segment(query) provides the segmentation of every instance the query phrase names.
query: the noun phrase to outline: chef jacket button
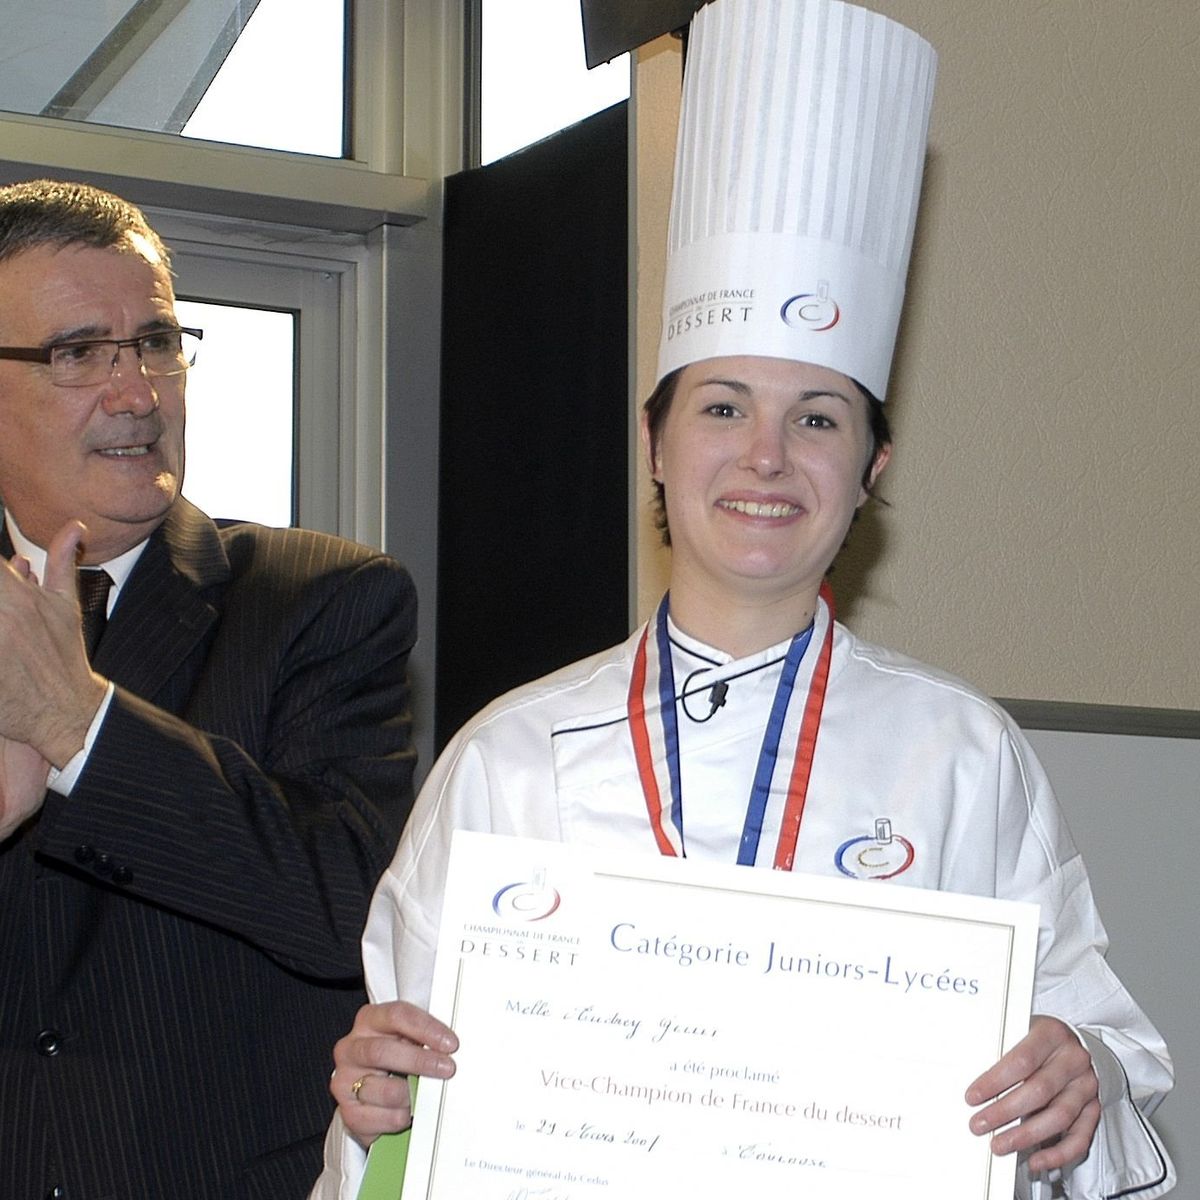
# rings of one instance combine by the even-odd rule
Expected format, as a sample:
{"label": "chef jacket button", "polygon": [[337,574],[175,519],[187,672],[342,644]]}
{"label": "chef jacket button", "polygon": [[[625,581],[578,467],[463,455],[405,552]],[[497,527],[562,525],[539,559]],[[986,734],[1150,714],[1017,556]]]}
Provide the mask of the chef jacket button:
{"label": "chef jacket button", "polygon": [[114,865],[109,855],[101,852],[96,858],[95,863],[93,868],[96,873],[102,876],[107,876],[113,873]]}
{"label": "chef jacket button", "polygon": [[95,851],[93,847],[87,844],[76,847],[74,854],[75,861],[80,864],[88,864],[95,856]]}
{"label": "chef jacket button", "polygon": [[126,885],[132,882],[133,878],[133,872],[127,865],[117,865],[112,872],[112,882],[119,885]]}
{"label": "chef jacket button", "polygon": [[58,1054],[61,1048],[61,1037],[57,1030],[47,1029],[40,1032],[35,1039],[35,1045],[38,1052],[45,1057],[52,1057]]}

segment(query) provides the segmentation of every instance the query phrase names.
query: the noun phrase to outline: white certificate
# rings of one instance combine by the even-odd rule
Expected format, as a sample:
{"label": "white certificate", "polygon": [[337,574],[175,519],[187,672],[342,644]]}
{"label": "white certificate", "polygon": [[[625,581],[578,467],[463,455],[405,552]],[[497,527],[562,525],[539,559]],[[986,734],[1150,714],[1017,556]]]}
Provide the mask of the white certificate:
{"label": "white certificate", "polygon": [[1012,1200],[1015,1160],[991,1156],[987,1139],[970,1134],[964,1089],[1027,1031],[1037,936],[1036,906],[887,885],[651,857],[618,857],[577,846],[459,832],[451,856],[430,1009],[459,1033],[458,1072],[449,1082],[421,1081],[402,1200],[660,1200],[664,1197],[835,1200],[920,1200],[952,1194],[956,1200]]}

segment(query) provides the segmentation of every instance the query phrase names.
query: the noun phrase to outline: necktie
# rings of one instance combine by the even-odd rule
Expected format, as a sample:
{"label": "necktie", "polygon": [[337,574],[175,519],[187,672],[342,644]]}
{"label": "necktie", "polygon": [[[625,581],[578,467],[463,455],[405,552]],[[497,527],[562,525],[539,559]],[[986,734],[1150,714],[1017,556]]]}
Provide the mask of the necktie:
{"label": "necktie", "polygon": [[95,569],[78,569],[77,575],[84,641],[90,662],[103,632],[107,617],[107,602],[112,580],[106,571]]}

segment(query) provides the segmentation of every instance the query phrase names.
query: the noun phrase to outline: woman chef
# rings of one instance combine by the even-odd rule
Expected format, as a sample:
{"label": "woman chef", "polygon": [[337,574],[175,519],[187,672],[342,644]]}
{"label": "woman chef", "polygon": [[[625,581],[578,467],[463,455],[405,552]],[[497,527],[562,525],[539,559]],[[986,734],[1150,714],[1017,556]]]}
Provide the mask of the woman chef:
{"label": "woman chef", "polygon": [[[895,22],[833,0],[714,0],[692,23],[677,162],[659,385],[646,407],[641,434],[650,471],[660,490],[672,552],[669,592],[655,616],[627,642],[501,697],[462,729],[433,768],[391,867],[379,885],[363,943],[368,983],[377,1000],[338,1046],[332,1090],[341,1112],[329,1137],[327,1170],[313,1196],[353,1198],[364,1158],[360,1143],[408,1124],[408,1083],[389,1074],[451,1074],[454,1034],[426,1013],[451,831],[464,828],[1035,901],[1042,909],[1033,1017],[1028,1037],[966,1087],[973,1132],[993,1135],[995,1153],[1022,1152],[1021,1189],[1036,1196],[1049,1172],[1063,1172],[1071,1197],[1162,1196],[1175,1175],[1144,1116],[1173,1082],[1165,1044],[1104,963],[1105,940],[1083,867],[1037,760],[1006,713],[956,679],[858,639],[835,621],[824,577],[891,452],[883,406],[915,219],[934,67],[932,48]],[[944,1184],[932,1164],[931,1196]]]}

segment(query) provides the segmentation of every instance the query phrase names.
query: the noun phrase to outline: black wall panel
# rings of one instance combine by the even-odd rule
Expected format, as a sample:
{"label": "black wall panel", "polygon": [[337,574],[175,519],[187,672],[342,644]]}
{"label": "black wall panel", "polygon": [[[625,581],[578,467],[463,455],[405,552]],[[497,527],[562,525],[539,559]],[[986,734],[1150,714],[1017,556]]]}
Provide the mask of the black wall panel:
{"label": "black wall panel", "polygon": [[506,159],[447,179],[445,201],[436,734],[439,750],[459,725],[497,694],[621,639],[627,634],[627,371],[628,299],[627,104],[619,104]]}

